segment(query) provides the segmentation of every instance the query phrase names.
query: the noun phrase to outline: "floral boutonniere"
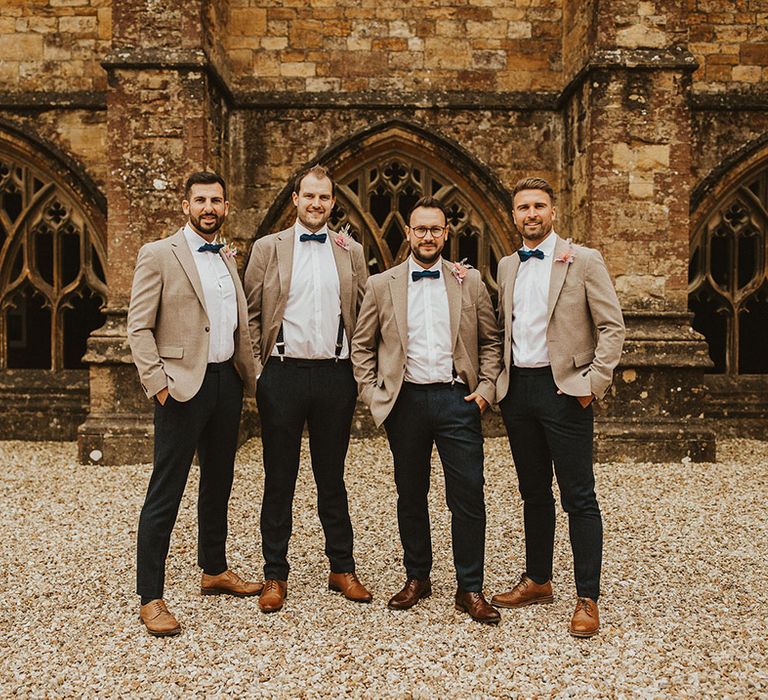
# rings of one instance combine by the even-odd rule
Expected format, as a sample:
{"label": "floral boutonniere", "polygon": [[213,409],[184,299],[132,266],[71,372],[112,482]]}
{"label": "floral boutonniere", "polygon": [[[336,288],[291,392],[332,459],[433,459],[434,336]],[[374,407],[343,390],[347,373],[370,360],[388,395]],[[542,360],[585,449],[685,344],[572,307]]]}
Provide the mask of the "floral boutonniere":
{"label": "floral boutonniere", "polygon": [[453,263],[450,268],[451,273],[456,279],[459,284],[462,284],[467,272],[472,266],[468,264],[466,257],[460,261]]}
{"label": "floral boutonniere", "polygon": [[575,250],[572,241],[569,237],[566,241],[569,247],[563,254],[553,259],[555,262],[559,262],[567,264],[572,264],[574,260],[575,256]]}
{"label": "floral boutonniere", "polygon": [[222,251],[227,258],[235,258],[239,252],[237,246],[231,243],[227,243],[226,240],[222,239],[223,246]]}
{"label": "floral boutonniere", "polygon": [[348,251],[350,250],[350,243],[351,237],[349,233],[350,226],[347,222],[334,236],[334,243],[339,246]]}

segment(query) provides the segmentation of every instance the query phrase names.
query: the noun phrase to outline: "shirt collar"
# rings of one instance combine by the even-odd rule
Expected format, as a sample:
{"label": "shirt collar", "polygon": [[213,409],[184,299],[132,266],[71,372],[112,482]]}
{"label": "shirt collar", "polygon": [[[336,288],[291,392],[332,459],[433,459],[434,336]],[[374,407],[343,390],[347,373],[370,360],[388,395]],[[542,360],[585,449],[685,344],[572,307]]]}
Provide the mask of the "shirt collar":
{"label": "shirt collar", "polygon": [[553,229],[552,231],[546,238],[546,239],[535,248],[529,248],[525,243],[522,247],[523,250],[528,251],[537,249],[542,251],[545,257],[553,255],[557,240],[557,234]]}
{"label": "shirt collar", "polygon": [[[302,225],[300,221],[297,219],[294,225],[295,236],[296,236],[297,241],[301,234],[312,234],[313,232],[309,231],[306,227]],[[315,232],[315,234],[321,234],[325,233],[330,238],[330,233],[327,227],[327,224],[324,224],[322,228]]]}
{"label": "shirt collar", "polygon": [[[426,270],[421,266],[413,259],[413,255],[411,254],[408,259],[409,265],[409,272],[413,272],[415,271],[420,272]],[[441,270],[443,260],[441,256],[437,258],[437,261],[427,270],[432,271],[437,271]]]}
{"label": "shirt collar", "polygon": [[209,242],[201,236],[187,223],[184,228],[184,232],[185,238],[190,248],[193,252],[197,252],[200,246]]}

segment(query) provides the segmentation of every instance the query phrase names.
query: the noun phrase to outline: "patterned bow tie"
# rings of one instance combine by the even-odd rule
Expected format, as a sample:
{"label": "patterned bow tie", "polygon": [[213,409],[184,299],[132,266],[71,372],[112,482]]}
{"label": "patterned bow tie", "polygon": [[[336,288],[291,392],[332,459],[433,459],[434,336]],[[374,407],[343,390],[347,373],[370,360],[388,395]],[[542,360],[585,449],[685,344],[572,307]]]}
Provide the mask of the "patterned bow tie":
{"label": "patterned bow tie", "polygon": [[224,243],[206,243],[202,245],[196,250],[199,252],[210,252],[218,254],[220,250],[224,247]]}
{"label": "patterned bow tie", "polygon": [[426,278],[439,279],[440,275],[440,270],[429,271],[431,270],[426,270],[424,271],[412,271],[411,275],[413,281],[417,281],[421,279]]}
{"label": "patterned bow tie", "polygon": [[302,233],[299,238],[300,242],[313,241],[325,243],[327,237],[327,233],[315,234]]}
{"label": "patterned bow tie", "polygon": [[517,252],[522,263],[526,261],[532,257],[543,260],[545,256],[543,251],[539,249],[527,250],[519,249]]}

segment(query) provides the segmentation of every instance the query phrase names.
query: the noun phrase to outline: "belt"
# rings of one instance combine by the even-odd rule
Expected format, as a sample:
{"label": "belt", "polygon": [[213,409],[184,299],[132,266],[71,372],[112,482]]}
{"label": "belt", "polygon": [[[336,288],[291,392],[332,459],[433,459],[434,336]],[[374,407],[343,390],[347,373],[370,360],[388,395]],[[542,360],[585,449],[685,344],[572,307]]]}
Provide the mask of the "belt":
{"label": "belt", "polygon": [[207,371],[212,371],[217,372],[222,370],[233,365],[232,361],[231,359],[223,362],[213,363],[207,363]]}
{"label": "belt", "polygon": [[522,376],[544,376],[552,374],[552,370],[550,365],[542,367],[520,367],[514,366],[510,368],[510,373]]}
{"label": "belt", "polygon": [[419,390],[449,389],[455,386],[466,387],[465,383],[459,382],[442,382],[422,384],[404,381],[402,386],[414,389]]}

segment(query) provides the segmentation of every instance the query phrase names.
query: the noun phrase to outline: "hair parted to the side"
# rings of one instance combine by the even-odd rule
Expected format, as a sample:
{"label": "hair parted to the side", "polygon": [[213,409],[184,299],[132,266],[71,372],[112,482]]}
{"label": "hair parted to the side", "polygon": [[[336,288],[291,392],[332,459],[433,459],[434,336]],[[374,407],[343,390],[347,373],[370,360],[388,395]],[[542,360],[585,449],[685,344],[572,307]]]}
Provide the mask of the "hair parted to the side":
{"label": "hair parted to the side", "polygon": [[298,195],[300,191],[301,184],[304,178],[311,174],[318,179],[328,178],[331,182],[332,188],[332,195],[335,199],[336,193],[336,184],[327,168],[319,164],[315,164],[304,169],[294,178],[293,187],[293,191]]}
{"label": "hair parted to the side", "polygon": [[189,200],[192,186],[196,184],[220,184],[222,188],[224,199],[227,200],[226,189],[226,185],[224,180],[218,173],[211,171],[199,171],[191,174],[187,179],[185,184],[184,199]]}
{"label": "hair parted to the side", "polygon": [[534,177],[520,179],[514,186],[512,194],[513,199],[516,194],[525,190],[542,190],[548,194],[552,203],[555,201],[554,190],[546,179]]}
{"label": "hair parted to the side", "polygon": [[414,211],[420,208],[439,209],[443,214],[445,222],[447,223],[447,210],[444,204],[438,199],[432,196],[424,196],[415,203],[409,212],[407,221],[409,226],[411,217]]}

